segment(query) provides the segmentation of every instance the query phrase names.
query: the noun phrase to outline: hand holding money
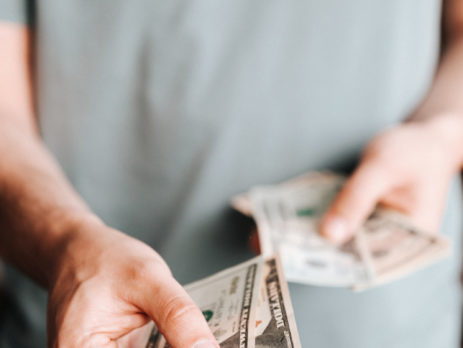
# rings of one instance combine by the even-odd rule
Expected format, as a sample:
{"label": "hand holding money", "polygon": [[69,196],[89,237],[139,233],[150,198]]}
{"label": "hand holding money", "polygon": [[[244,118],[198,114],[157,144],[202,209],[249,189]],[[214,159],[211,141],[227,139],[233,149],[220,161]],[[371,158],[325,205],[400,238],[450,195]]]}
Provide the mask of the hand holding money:
{"label": "hand holding money", "polygon": [[352,240],[343,244],[333,244],[321,236],[319,232],[320,220],[345,182],[345,177],[331,173],[310,173],[279,185],[273,186],[255,187],[249,193],[235,197],[232,203],[236,209],[248,215],[252,215],[257,223],[259,235],[260,247],[264,256],[279,251],[281,255],[285,273],[289,281],[322,286],[345,286],[361,289],[392,280],[407,274],[446,255],[449,250],[449,243],[442,237],[423,232],[411,225],[404,215],[397,212],[378,208],[358,230]]}
{"label": "hand holding money", "polygon": [[448,121],[445,116],[423,122],[410,122],[391,128],[374,139],[365,150],[359,165],[337,196],[325,215],[321,223],[322,233],[331,240],[339,242],[347,241],[373,211],[378,203],[403,212],[414,225],[426,231],[434,232],[438,230],[440,223],[448,186],[451,179],[460,169],[461,164],[460,157],[455,156],[455,149],[448,137],[448,132],[442,133],[443,129],[449,128]]}
{"label": "hand holding money", "polygon": [[154,320],[165,335],[173,347],[192,347],[200,342],[203,347],[217,347],[217,344],[201,312],[184,289],[173,277],[168,267],[158,254],[144,243],[103,225],[99,222],[93,222],[76,231],[66,248],[66,256],[59,262],[60,270],[51,283],[48,308],[49,321],[50,347],[100,347],[104,348],[121,347],[135,347],[140,338],[140,328],[150,320]]}

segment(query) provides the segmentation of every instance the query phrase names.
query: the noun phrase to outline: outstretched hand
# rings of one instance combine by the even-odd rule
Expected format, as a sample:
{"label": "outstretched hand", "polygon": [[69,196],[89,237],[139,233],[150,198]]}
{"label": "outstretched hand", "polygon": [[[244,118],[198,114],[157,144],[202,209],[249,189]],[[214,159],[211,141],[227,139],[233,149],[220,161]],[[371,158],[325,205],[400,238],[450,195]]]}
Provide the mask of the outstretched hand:
{"label": "outstretched hand", "polygon": [[175,348],[212,348],[218,346],[201,312],[183,288],[173,277],[167,265],[155,251],[143,243],[124,234],[101,225],[97,225],[92,229],[88,229],[68,245],[65,255],[54,278],[49,292],[48,321],[49,347],[58,348],[117,348],[140,347],[140,338],[147,335],[142,333],[144,325],[153,320],[170,345]]}

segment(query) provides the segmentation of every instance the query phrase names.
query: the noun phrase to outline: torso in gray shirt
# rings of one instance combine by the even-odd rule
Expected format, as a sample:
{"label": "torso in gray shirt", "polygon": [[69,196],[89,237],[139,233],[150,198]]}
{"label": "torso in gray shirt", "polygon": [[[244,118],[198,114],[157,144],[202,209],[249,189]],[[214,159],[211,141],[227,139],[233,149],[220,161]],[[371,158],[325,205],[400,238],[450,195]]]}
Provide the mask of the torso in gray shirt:
{"label": "torso in gray shirt", "polygon": [[[312,0],[304,1],[255,0],[84,1],[40,0],[36,5],[38,110],[43,137],[78,191],[105,222],[147,242],[163,255],[178,279],[184,284],[251,257],[245,242],[250,223],[230,210],[228,198],[256,184],[275,183],[309,170],[350,168],[364,146],[377,132],[404,119],[424,96],[434,75],[439,50],[440,2],[433,0]],[[453,257],[403,280],[358,295],[350,290],[291,285],[291,294],[304,347],[350,348],[413,347],[456,347],[459,338],[460,294],[458,281],[459,251],[456,247]],[[41,321],[45,314],[38,304],[42,295],[10,270],[7,279],[11,288],[15,287],[16,307],[26,307],[30,320]],[[443,229],[459,248],[460,215],[458,186],[454,186]],[[18,330],[23,336],[11,335],[4,347],[37,347],[38,338],[28,344],[28,329],[15,327],[19,320],[9,319],[9,330]]]}

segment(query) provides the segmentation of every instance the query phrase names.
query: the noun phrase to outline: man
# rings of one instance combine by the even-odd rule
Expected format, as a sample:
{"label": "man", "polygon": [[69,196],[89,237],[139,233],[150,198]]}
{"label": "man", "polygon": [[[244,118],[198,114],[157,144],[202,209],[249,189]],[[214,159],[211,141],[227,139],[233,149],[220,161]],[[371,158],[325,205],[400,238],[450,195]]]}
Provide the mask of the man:
{"label": "man", "polygon": [[[356,170],[323,220],[322,233],[336,243],[345,241],[379,201],[406,212],[416,224],[432,232],[438,229],[451,179],[460,169],[463,159],[463,98],[463,6],[459,0],[445,2],[445,50],[438,69],[441,5],[440,1],[220,1],[45,1],[0,0],[0,15],[4,20],[0,27],[0,257],[48,289],[48,347],[119,347],[137,339],[137,330],[152,318],[173,347],[214,347],[218,346],[200,312],[170,272],[183,284],[250,257],[240,233],[246,229],[245,223],[229,211],[227,198],[255,184],[277,182],[311,169],[347,169],[373,136],[388,126],[389,130],[370,142]],[[460,191],[455,181],[450,192],[442,232],[452,238],[455,249],[452,258],[401,281],[357,295],[347,290],[291,285],[291,291],[303,347],[457,347],[459,338],[460,302],[459,273]],[[44,293],[10,267],[5,275],[5,306],[0,345],[9,348],[44,346]]]}

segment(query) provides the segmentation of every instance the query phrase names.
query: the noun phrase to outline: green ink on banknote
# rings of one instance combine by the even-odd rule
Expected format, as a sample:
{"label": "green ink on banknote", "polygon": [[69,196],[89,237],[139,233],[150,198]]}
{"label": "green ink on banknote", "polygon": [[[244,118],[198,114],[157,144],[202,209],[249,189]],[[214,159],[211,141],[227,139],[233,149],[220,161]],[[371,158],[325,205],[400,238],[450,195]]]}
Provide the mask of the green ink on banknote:
{"label": "green ink on banknote", "polygon": [[207,322],[208,321],[211,319],[213,315],[213,311],[209,310],[206,310],[202,312]]}
{"label": "green ink on banknote", "polygon": [[307,207],[309,208],[304,208],[297,210],[297,216],[300,217],[310,217],[316,215],[317,210],[314,208],[313,208]]}

